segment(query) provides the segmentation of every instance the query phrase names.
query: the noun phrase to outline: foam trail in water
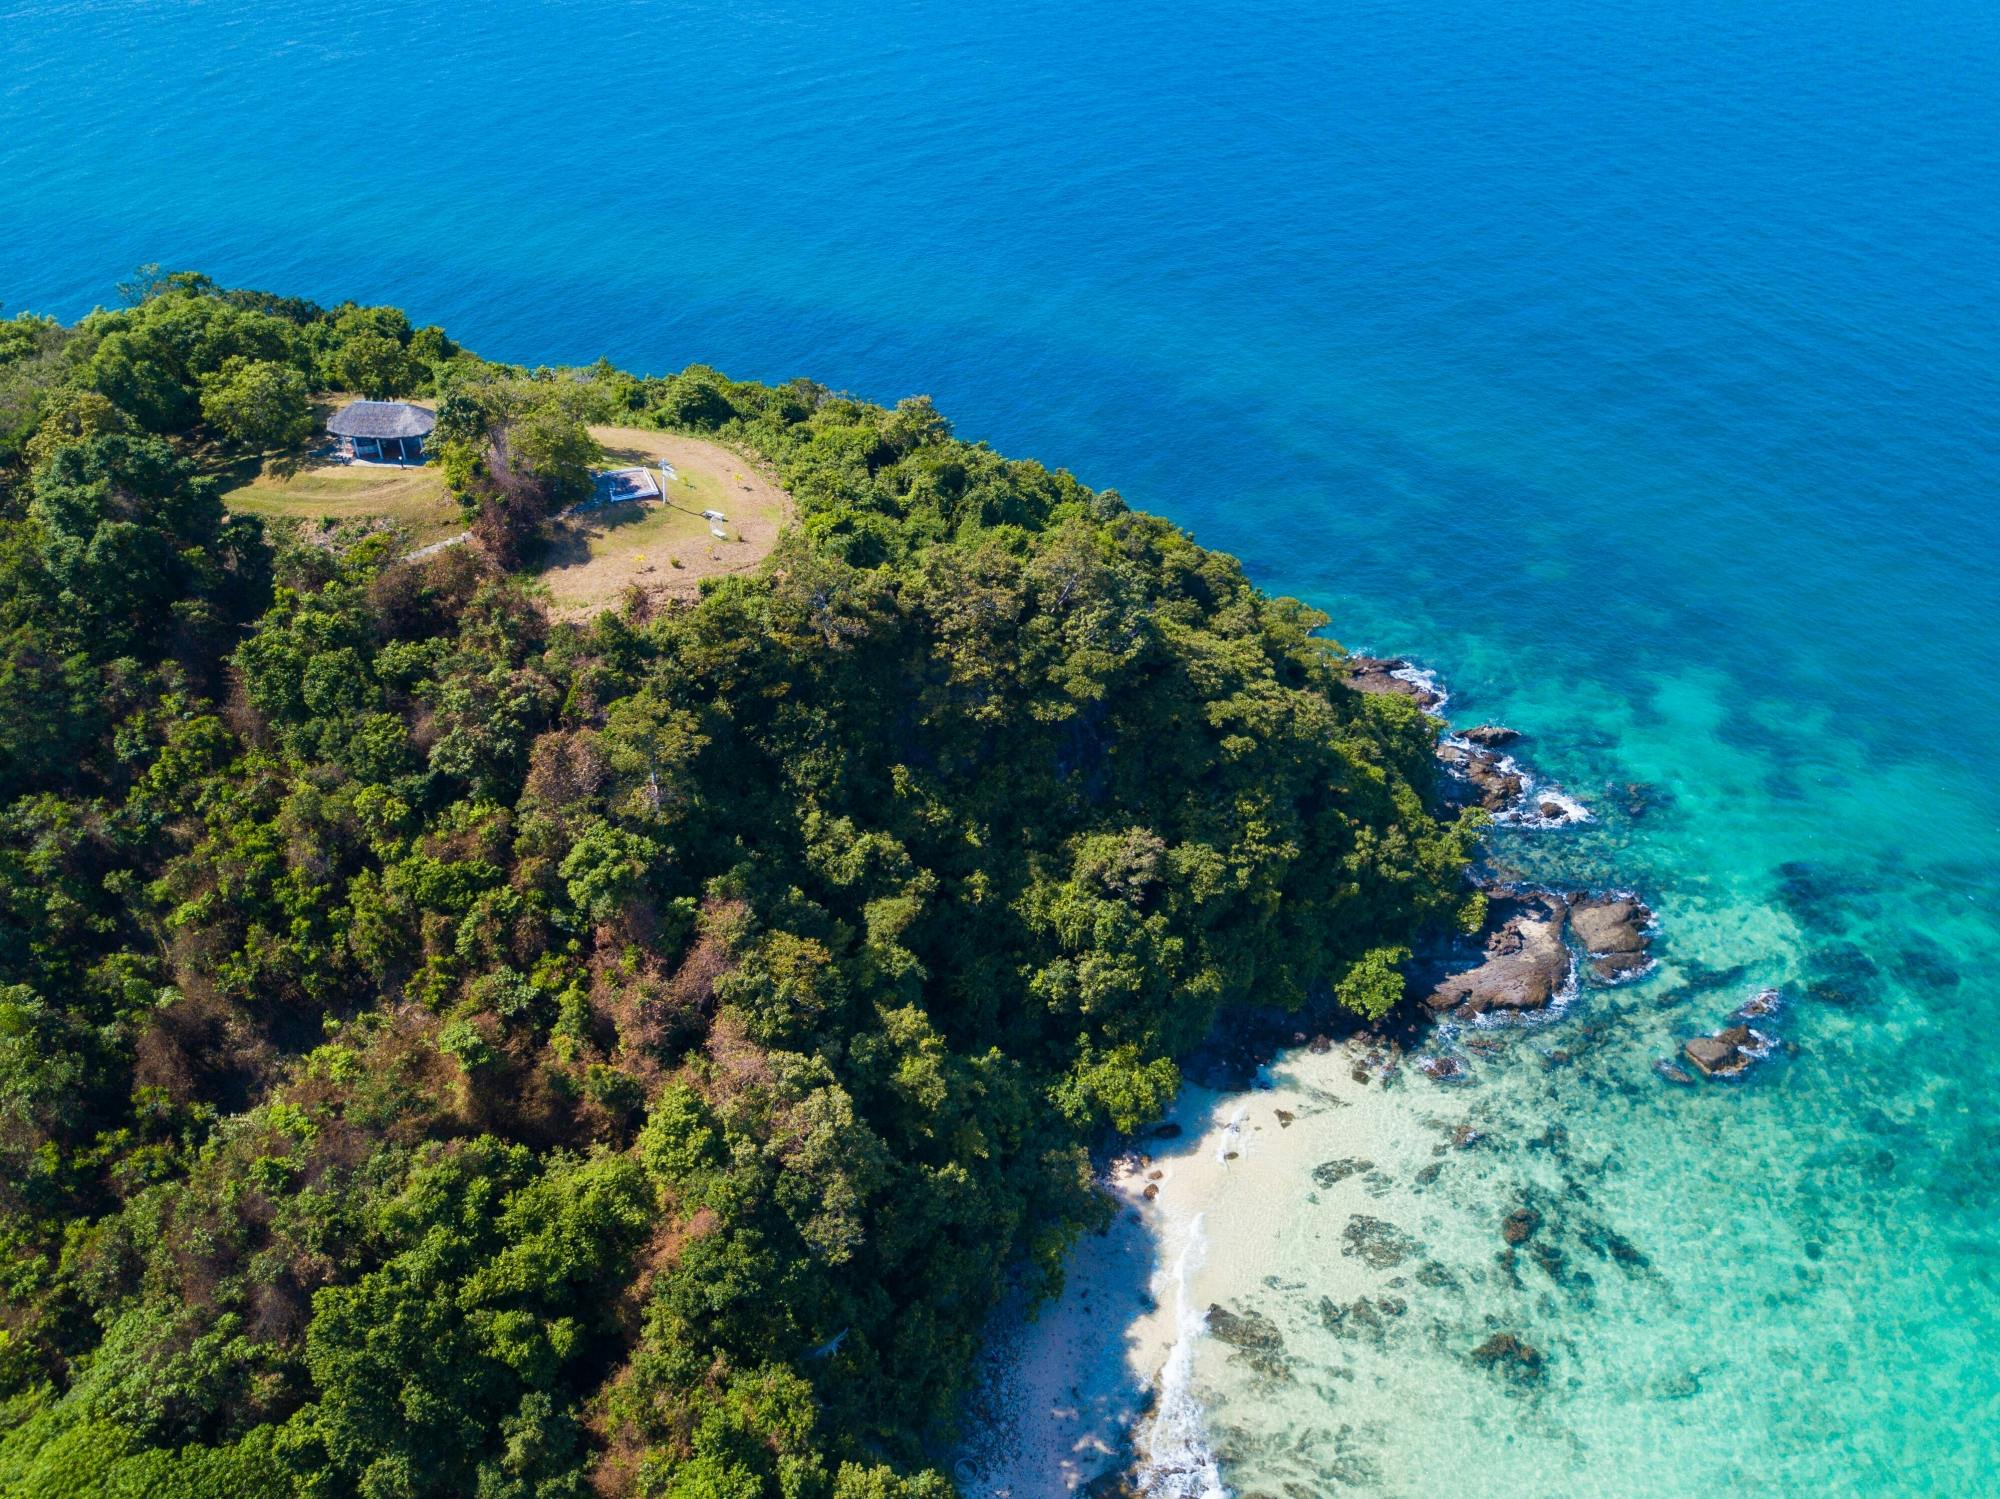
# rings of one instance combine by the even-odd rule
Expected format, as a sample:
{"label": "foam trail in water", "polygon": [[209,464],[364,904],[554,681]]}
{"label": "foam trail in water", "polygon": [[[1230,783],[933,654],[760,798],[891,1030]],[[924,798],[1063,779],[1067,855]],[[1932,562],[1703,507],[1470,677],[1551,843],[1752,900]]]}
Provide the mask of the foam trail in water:
{"label": "foam trail in water", "polygon": [[1204,1440],[1201,1408],[1191,1390],[1193,1350],[1206,1328],[1206,1312],[1190,1306],[1190,1281],[1205,1248],[1202,1214],[1193,1217],[1173,1271],[1175,1293],[1176,1339],[1159,1376],[1159,1396],[1154,1416],[1142,1442],[1146,1455],[1135,1472],[1139,1491],[1153,1499],[1230,1499],[1214,1456]]}
{"label": "foam trail in water", "polygon": [[1241,1135],[1241,1127],[1247,1117],[1248,1105],[1246,1101],[1237,1105],[1224,1125],[1216,1149],[1216,1159],[1218,1163],[1226,1162],[1232,1153],[1237,1152]]}

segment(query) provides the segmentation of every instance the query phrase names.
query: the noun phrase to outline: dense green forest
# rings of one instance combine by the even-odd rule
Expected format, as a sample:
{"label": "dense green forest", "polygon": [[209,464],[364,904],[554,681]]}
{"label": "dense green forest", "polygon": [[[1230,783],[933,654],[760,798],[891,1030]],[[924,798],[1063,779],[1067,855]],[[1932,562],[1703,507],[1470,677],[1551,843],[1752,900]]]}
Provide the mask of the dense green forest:
{"label": "dense green forest", "polygon": [[[1430,812],[1432,727],[1402,698],[1353,693],[1319,615],[1251,588],[1236,562],[1062,473],[960,441],[926,399],[883,410],[803,381],[767,388],[696,366],[668,378],[496,367],[391,309],[309,303],[154,274],[75,326],[24,314],[0,325],[0,1495],[547,1499],[580,1494],[875,1499],[952,1493],[938,1467],[984,1317],[1012,1277],[1053,1284],[1071,1239],[1101,1218],[1088,1151],[1154,1118],[1178,1088],[1177,1062],[1228,1006],[1330,998],[1375,1016],[1401,997],[1396,961],[1421,929],[1464,919],[1471,822]],[[710,434],[776,467],[799,517],[759,575],[707,581],[699,603],[555,625],[512,565],[592,455],[585,420]],[[326,537],[225,512],[217,475],[307,439],[316,391],[433,398],[446,468],[480,539],[418,563],[396,562],[393,536]]]}

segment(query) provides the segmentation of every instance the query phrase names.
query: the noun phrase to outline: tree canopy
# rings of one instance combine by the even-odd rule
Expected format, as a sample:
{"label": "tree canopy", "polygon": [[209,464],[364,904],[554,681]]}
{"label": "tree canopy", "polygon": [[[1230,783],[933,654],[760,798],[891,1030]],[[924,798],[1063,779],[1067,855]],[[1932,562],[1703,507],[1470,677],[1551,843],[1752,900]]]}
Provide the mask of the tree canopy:
{"label": "tree canopy", "polygon": [[[1403,948],[1462,913],[1471,823],[1434,812],[1430,725],[1403,702],[1351,692],[1321,615],[1253,588],[1235,561],[1070,476],[959,440],[927,399],[886,409],[812,385],[738,383],[700,365],[666,378],[491,366],[389,308],[333,308],[149,274],[130,305],[66,326],[30,316],[0,323],[0,1495],[944,1499],[937,1464],[985,1317],[1013,1276],[1054,1287],[1067,1245],[1102,1215],[1089,1150],[1158,1116],[1178,1087],[1177,1061],[1230,1008],[1330,997],[1373,1019],[1398,1002]],[[381,537],[344,547],[224,512],[210,476],[217,455],[297,444],[309,393],[437,397],[440,445],[474,505],[520,504],[518,544],[589,471],[588,420],[697,430],[776,465],[799,517],[760,573],[710,581],[696,604],[553,624],[500,545],[399,562]]]}

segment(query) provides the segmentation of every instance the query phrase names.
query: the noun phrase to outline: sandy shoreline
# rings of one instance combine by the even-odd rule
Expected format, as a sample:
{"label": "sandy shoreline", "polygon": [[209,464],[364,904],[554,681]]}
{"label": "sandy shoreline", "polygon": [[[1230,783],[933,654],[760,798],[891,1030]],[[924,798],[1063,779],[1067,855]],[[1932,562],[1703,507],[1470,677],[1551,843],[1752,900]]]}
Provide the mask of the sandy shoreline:
{"label": "sandy shoreline", "polygon": [[[1102,1185],[1118,1202],[1117,1218],[1104,1233],[1083,1238],[1070,1255],[1064,1292],[1030,1319],[1018,1300],[1004,1305],[994,1318],[972,1408],[973,1441],[957,1456],[953,1476],[971,1499],[1063,1499],[1116,1469],[1135,1465],[1149,1492],[1186,1499],[1223,1494],[1200,1428],[1200,1406],[1190,1388],[1210,1342],[1204,1330],[1212,1278],[1233,1268],[1209,1262],[1207,1226],[1293,1194],[1327,1147],[1324,1116],[1339,1111],[1341,1148],[1354,1155],[1428,1155],[1432,1139],[1409,1136],[1407,1113],[1369,1106],[1387,1093],[1354,1080],[1354,1069],[1369,1047],[1363,1042],[1316,1055],[1302,1048],[1287,1054],[1249,1091],[1229,1093],[1188,1085],[1163,1126],[1178,1135],[1144,1140],[1108,1166]],[[1323,1188],[1323,1196],[1366,1207],[1368,1182],[1361,1173]],[[1323,1289],[1338,1294],[1349,1272],[1336,1258]]]}

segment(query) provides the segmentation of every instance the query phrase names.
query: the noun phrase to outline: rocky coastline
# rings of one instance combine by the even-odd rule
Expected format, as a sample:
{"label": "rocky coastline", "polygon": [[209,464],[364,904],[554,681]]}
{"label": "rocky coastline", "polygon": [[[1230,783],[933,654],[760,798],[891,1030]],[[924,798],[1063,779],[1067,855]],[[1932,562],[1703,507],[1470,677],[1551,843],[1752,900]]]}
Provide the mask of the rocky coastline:
{"label": "rocky coastline", "polygon": [[[1394,1087],[1400,1079],[1448,1090],[1476,1081],[1481,1061],[1509,1045],[1502,1031],[1553,1019],[1580,997],[1632,981],[1653,969],[1660,926],[1651,904],[1638,892],[1621,888],[1566,888],[1490,870],[1471,877],[1485,904],[1476,932],[1439,938],[1404,964],[1406,1002],[1372,1027],[1322,993],[1299,1010],[1234,1011],[1182,1065],[1190,1085],[1223,1101],[1273,1087],[1271,1064],[1296,1049],[1324,1056],[1359,1088]],[[1490,721],[1459,730],[1441,722],[1449,694],[1429,671],[1404,657],[1349,657],[1351,687],[1361,692],[1400,695],[1440,722],[1436,748],[1439,798],[1448,805],[1479,808],[1498,826],[1529,830],[1566,828],[1595,821],[1592,810],[1519,758],[1525,734]],[[1689,1036],[1654,1068],[1663,1083],[1691,1087],[1740,1079],[1781,1046],[1767,1031],[1780,997],[1767,989],[1748,998],[1716,1031]],[[1103,1167],[1103,1184],[1134,1228],[1175,1220],[1157,1215],[1191,1187],[1162,1179],[1155,1153],[1188,1160],[1179,1117],[1123,1142]],[[1163,1393],[1157,1384],[1138,1391],[1130,1423],[1111,1438],[1103,1467],[1071,1491],[1136,1499],[1146,1494],[1147,1436]],[[1196,1319],[1197,1330],[1229,1346],[1234,1359],[1277,1378],[1283,1355],[1274,1330],[1247,1309],[1213,1305]],[[1464,1355],[1511,1387],[1530,1391],[1544,1379],[1545,1353],[1504,1328]],[[1501,1225],[1503,1272],[1517,1254],[1559,1263],[1560,1255],[1540,1243],[1544,1214],[1522,1204]],[[1635,818],[1658,800],[1653,787],[1611,787],[1611,806]],[[1341,1252],[1366,1264],[1381,1247],[1367,1232],[1373,1220],[1362,1215],[1348,1225],[1355,1241]],[[1224,1171],[1237,1164],[1231,1124],[1200,1147]],[[1460,1125],[1436,1149],[1454,1154],[1476,1146],[1481,1132],[1470,1123]],[[1390,1308],[1361,1303],[1332,1314],[1361,1326],[1391,1315]],[[1612,1234],[1606,1252],[1627,1269],[1644,1268],[1643,1258]],[[1551,1066],[1568,1061],[1573,1042],[1542,1049]],[[1269,1125],[1285,1131],[1295,1116],[1279,1107]],[[1415,1180],[1434,1180],[1441,1166],[1433,1162]]]}

